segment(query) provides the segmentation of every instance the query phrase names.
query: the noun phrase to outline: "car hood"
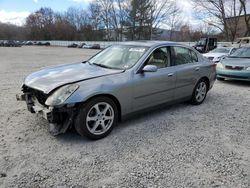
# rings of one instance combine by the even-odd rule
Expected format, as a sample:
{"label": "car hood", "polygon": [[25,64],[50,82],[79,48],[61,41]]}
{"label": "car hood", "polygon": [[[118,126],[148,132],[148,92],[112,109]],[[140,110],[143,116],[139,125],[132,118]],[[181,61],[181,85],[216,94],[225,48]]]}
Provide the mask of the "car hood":
{"label": "car hood", "polygon": [[211,57],[216,58],[224,56],[225,56],[229,55],[225,53],[205,53],[207,54],[202,54],[206,57]]}
{"label": "car hood", "polygon": [[225,65],[239,66],[246,67],[250,67],[250,59],[246,58],[232,58],[228,57],[228,58],[222,60],[221,63]]}
{"label": "car hood", "polygon": [[26,86],[42,91],[47,94],[56,88],[63,85],[76,82],[95,78],[113,74],[122,73],[124,70],[109,69],[96,66],[97,65],[91,65],[88,63],[75,63],[77,64],[59,65],[61,66],[49,67],[33,73],[26,77],[24,83]]}

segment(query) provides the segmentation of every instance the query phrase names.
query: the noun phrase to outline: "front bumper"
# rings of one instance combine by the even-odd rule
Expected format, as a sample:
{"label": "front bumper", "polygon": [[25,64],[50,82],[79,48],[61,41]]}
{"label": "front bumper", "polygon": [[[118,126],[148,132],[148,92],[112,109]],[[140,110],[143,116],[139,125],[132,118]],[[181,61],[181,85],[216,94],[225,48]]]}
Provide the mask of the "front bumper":
{"label": "front bumper", "polygon": [[27,105],[27,109],[32,113],[35,113],[47,120],[49,123],[49,129],[52,134],[55,135],[66,132],[67,129],[72,125],[76,110],[73,104],[69,107],[65,106],[55,107],[50,107],[40,104],[38,100],[32,94],[28,93],[23,93],[25,94],[18,95],[17,93],[16,98],[19,101],[25,101]]}
{"label": "front bumper", "polygon": [[16,97],[17,100],[20,101],[24,101],[26,102],[28,111],[32,112],[30,113],[35,113],[41,116],[45,119],[49,121],[51,123],[53,123],[53,115],[52,117],[53,111],[53,107],[46,107],[40,104],[36,98],[29,94],[20,94],[22,95],[17,94]]}
{"label": "front bumper", "polygon": [[233,70],[221,69],[217,69],[216,71],[217,77],[221,78],[230,79],[237,80],[241,80],[250,81],[250,71],[244,70],[236,71],[238,70]]}

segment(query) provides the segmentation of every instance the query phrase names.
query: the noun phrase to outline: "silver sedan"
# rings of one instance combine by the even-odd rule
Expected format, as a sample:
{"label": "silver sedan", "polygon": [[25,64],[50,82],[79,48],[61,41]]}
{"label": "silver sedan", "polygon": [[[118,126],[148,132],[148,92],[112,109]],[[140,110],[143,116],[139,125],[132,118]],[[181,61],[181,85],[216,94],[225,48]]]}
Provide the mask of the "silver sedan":
{"label": "silver sedan", "polygon": [[92,139],[99,139],[104,137],[109,134],[118,122],[120,120],[136,112],[163,104],[176,103],[182,101],[191,101],[191,103],[197,105],[202,103],[206,97],[207,93],[212,87],[214,83],[216,75],[215,70],[215,64],[205,58],[193,49],[187,46],[171,42],[142,41],[140,42],[128,42],[115,45],[108,47],[86,61],[79,63],[46,68],[31,74],[25,78],[22,88],[23,94],[17,95],[17,99],[26,101],[29,112],[40,114],[49,121],[50,132],[54,134],[64,133],[69,128],[74,126],[78,133]]}

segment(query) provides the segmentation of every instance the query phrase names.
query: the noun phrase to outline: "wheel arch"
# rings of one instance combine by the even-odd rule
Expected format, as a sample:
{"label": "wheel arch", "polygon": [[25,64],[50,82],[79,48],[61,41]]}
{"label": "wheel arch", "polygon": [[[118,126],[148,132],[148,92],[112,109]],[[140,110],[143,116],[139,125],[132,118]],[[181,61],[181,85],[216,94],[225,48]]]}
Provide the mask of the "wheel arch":
{"label": "wheel arch", "polygon": [[97,97],[107,97],[111,99],[116,105],[118,112],[118,118],[119,122],[121,120],[122,112],[121,105],[119,101],[115,96],[111,94],[104,93],[102,94],[97,94],[92,96],[88,98],[84,101],[81,103],[85,103]]}
{"label": "wheel arch", "polygon": [[206,81],[208,89],[209,91],[210,86],[210,82],[208,77],[204,76],[200,78],[197,82],[197,84],[200,80],[204,79]]}
{"label": "wheel arch", "polygon": [[197,85],[198,84],[200,80],[204,79],[206,81],[208,89],[209,91],[210,83],[209,78],[206,76],[204,76],[200,78],[196,81],[194,88],[193,86],[192,96],[194,94],[194,90]]}

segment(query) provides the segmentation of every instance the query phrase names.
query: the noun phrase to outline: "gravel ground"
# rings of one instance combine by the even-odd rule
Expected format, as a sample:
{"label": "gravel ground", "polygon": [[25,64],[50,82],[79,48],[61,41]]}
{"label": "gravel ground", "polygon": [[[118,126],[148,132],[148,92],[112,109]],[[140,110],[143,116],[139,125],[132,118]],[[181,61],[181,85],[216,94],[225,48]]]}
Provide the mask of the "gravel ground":
{"label": "gravel ground", "polygon": [[199,106],[193,106],[186,103],[179,104],[149,113],[139,115],[123,122],[107,137],[98,141],[91,141],[77,135],[73,130],[62,135],[54,137],[49,134],[46,121],[28,112],[24,103],[15,101],[15,94],[19,92],[23,77],[33,71],[45,66],[75,62],[85,59],[96,51],[90,50],[49,47],[23,47],[21,48],[0,48],[0,138],[0,187],[144,187],[222,187],[231,188],[250,187],[250,83],[230,81],[215,83],[214,87],[209,93],[205,102]]}

